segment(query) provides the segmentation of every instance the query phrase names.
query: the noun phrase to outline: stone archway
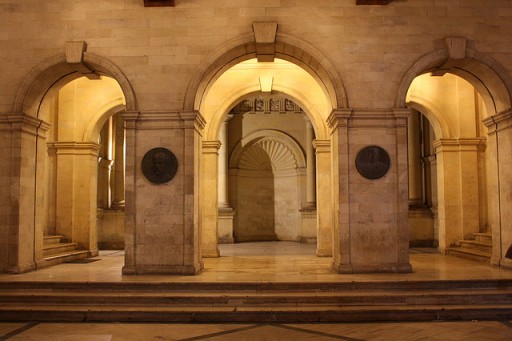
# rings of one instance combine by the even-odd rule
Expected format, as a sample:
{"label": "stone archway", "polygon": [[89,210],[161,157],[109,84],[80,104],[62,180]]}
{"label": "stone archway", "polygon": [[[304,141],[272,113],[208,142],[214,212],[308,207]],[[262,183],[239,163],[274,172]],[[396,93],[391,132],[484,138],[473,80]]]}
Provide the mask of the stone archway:
{"label": "stone archway", "polygon": [[[45,214],[44,208],[47,161],[47,137],[50,126],[47,116],[40,114],[44,98],[55,94],[66,84],[81,77],[97,79],[103,75],[115,79],[127,101],[114,101],[104,108],[107,111],[119,105],[135,110],[137,106],[134,94],[127,79],[119,68],[109,60],[87,52],[85,42],[69,42],[66,46],[66,53],[55,56],[44,61],[34,68],[26,77],[19,88],[12,107],[14,113],[6,116],[6,123],[10,124],[12,146],[21,144],[21,148],[13,148],[12,155],[19,155],[11,160],[13,168],[12,177],[17,179],[18,188],[13,187],[11,200],[18,202],[16,206],[10,205],[12,219],[8,229],[14,237],[9,253],[9,264],[0,264],[0,268],[12,272],[23,272],[54,264],[54,262],[45,262],[43,255],[43,237]],[[75,159],[79,156],[88,159],[82,164],[82,169],[89,171],[94,175],[97,171],[97,157],[98,145],[85,134],[78,139],[52,143],[50,148],[66,158],[73,153]],[[96,177],[91,175],[92,181],[86,180],[87,193],[89,193],[89,187],[93,189],[87,205],[77,204],[76,212],[80,211],[86,228],[81,232],[74,234],[73,238],[90,256],[97,253],[94,222],[96,215],[94,194],[96,185]],[[89,198],[88,194],[82,193],[83,198]]]}
{"label": "stone archway", "polygon": [[[202,156],[202,220],[202,257],[215,257],[219,256],[217,227],[218,221],[218,150],[220,146],[218,139],[220,129],[230,108],[246,95],[260,90],[259,84],[242,82],[222,86],[223,95],[215,95],[215,91],[224,81],[223,77],[240,65],[258,56],[257,42],[253,35],[246,35],[224,45],[211,56],[189,86],[185,99],[185,108],[198,110],[205,119],[206,123],[203,133]],[[303,106],[316,132],[316,155],[318,212],[317,225],[318,229],[317,256],[332,256],[332,222],[330,137],[327,119],[330,113],[339,107],[344,108],[348,106],[348,100],[341,80],[330,62],[311,46],[297,39],[277,33],[274,40],[275,58],[284,61],[308,78],[308,84],[316,89],[318,96],[305,96],[304,91],[274,80],[274,91],[287,94]],[[209,105],[210,99],[224,97],[222,102]],[[321,102],[319,111],[319,104],[310,101],[314,99]]]}
{"label": "stone archway", "polygon": [[[512,242],[512,235],[503,228],[502,222],[508,211],[503,208],[501,200],[503,196],[502,190],[509,191],[501,186],[507,174],[500,172],[501,159],[510,160],[510,156],[500,153],[499,142],[508,143],[508,119],[501,121],[496,117],[508,117],[512,101],[512,80],[507,71],[497,62],[488,56],[468,47],[465,38],[459,37],[455,38],[449,37],[445,40],[446,47],[425,55],[409,68],[400,84],[396,102],[397,108],[406,105],[406,96],[411,103],[411,107],[418,106],[427,108],[426,114],[434,117],[434,126],[438,140],[434,144],[437,156],[439,197],[440,250],[443,252],[458,240],[472,238],[467,236],[479,231],[478,210],[473,201],[486,201],[486,224],[493,237],[493,253],[491,261],[495,265],[508,262],[504,257],[503,249]],[[436,103],[418,97],[408,96],[408,92],[416,77],[428,73],[435,77],[451,74],[461,78],[471,84],[481,97],[486,115],[480,118],[489,130],[488,136],[461,134],[436,106]],[[484,163],[487,170],[484,180],[488,183],[475,188],[475,179]],[[485,163],[478,161],[481,156],[485,147]],[[447,192],[445,187],[455,185],[460,186]],[[454,200],[454,193],[459,193],[459,201]]]}

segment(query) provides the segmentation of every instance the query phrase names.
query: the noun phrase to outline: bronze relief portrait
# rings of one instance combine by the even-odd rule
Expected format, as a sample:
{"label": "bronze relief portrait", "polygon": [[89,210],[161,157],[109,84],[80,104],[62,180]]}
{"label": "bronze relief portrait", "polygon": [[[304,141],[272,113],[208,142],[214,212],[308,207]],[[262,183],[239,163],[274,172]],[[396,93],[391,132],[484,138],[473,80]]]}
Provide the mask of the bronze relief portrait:
{"label": "bronze relief portrait", "polygon": [[160,147],[159,148],[155,148],[148,151],[143,158],[142,163],[142,171],[145,177],[151,182],[156,184],[160,184],[168,182],[173,179],[176,174],[178,167],[178,163],[175,155],[170,150]]}
{"label": "bronze relief portrait", "polygon": [[365,147],[359,151],[356,157],[355,161],[358,172],[364,177],[371,180],[381,179],[388,171],[390,167],[390,158],[388,153],[382,148],[378,146],[373,145]]}

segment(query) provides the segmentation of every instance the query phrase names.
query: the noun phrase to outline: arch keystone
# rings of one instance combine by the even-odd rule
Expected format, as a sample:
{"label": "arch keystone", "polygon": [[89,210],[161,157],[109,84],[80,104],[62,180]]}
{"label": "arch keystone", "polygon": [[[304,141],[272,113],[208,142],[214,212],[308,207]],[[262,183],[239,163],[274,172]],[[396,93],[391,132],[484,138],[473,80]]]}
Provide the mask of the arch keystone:
{"label": "arch keystone", "polygon": [[275,55],[275,45],[278,25],[277,22],[253,22],[253,28],[256,45],[256,51],[258,62],[273,62]]}

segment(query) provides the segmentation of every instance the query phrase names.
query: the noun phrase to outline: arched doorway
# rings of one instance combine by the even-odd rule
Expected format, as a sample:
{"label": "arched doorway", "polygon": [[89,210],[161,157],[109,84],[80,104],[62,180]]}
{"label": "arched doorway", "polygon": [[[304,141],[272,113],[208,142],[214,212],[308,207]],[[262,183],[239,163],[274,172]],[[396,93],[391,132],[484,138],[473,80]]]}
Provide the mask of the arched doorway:
{"label": "arched doorway", "polygon": [[[97,254],[96,211],[97,174],[98,170],[99,130],[112,111],[124,110],[128,106],[135,109],[134,96],[126,79],[116,66],[102,57],[87,53],[83,42],[69,42],[80,48],[65,50],[68,54],[55,56],[38,65],[26,78],[19,90],[13,106],[14,115],[26,128],[22,128],[19,138],[24,146],[18,152],[21,160],[27,160],[17,164],[21,188],[25,188],[18,199],[21,204],[13,215],[33,217],[9,226],[11,233],[24,242],[11,249],[7,271],[22,272],[59,263],[67,255],[75,255],[74,248],[82,250],[80,257]],[[80,50],[79,58],[73,53]],[[67,244],[56,246],[47,244]]]}
{"label": "arched doorway", "polygon": [[[219,188],[223,189],[227,181],[222,179],[219,169],[226,160],[220,161],[217,154],[228,156],[222,151],[222,142],[218,140],[222,133],[222,127],[231,109],[240,103],[248,94],[282,94],[302,108],[314,131],[316,150],[316,199],[317,215],[316,220],[317,256],[332,256],[332,237],[331,162],[329,130],[327,126],[327,118],[338,105],[338,97],[345,98],[341,82],[331,80],[328,72],[317,64],[312,68],[293,55],[295,52],[300,59],[305,56],[296,48],[292,49],[286,48],[287,44],[283,41],[276,44],[276,57],[273,63],[258,63],[253,53],[239,55],[236,59],[232,59],[235,48],[219,56],[213,63],[217,68],[212,70],[207,69],[198,83],[194,104],[194,109],[199,111],[206,121],[203,136],[203,156],[202,173],[203,185],[201,222],[202,226],[202,257],[215,257],[219,256],[218,245],[218,227],[225,224],[224,213],[218,198],[226,195],[218,192]],[[221,60],[226,60],[226,65],[219,65]],[[312,144],[312,138],[310,143],[303,146],[307,148]],[[300,214],[300,206],[295,213]],[[312,151],[310,158],[315,158]]]}
{"label": "arched doorway", "polygon": [[[408,106],[424,114],[432,124],[435,140],[432,144],[435,154],[436,174],[438,203],[437,216],[433,218],[438,228],[439,248],[441,252],[460,252],[452,247],[462,245],[489,244],[487,260],[496,265],[505,262],[503,254],[504,244],[509,237],[502,238],[508,233],[502,228],[503,215],[500,211],[501,185],[504,174],[499,172],[500,159],[503,155],[498,148],[499,139],[507,138],[503,125],[496,130],[496,118],[508,114],[510,106],[510,81],[498,63],[492,61],[487,57],[466,47],[465,38],[447,38],[447,48],[438,50],[420,58],[414,66],[410,68],[401,85],[398,100],[405,100]],[[478,251],[467,258],[479,258]]]}

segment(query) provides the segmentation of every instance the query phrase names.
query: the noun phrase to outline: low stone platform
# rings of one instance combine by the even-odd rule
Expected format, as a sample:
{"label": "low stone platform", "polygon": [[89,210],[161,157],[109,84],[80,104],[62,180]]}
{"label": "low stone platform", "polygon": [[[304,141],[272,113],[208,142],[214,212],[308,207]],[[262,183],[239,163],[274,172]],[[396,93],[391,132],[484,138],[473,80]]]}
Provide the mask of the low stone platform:
{"label": "low stone platform", "polygon": [[63,264],[29,273],[16,275],[0,275],[0,320],[8,321],[196,322],[309,322],[404,321],[512,319],[512,271],[454,257],[441,255],[430,249],[412,249],[410,257],[414,272],[410,274],[335,274],[330,267],[331,259],[315,257],[313,246],[293,243],[249,243],[221,247],[221,258],[204,259],[205,271],[197,276],[122,276],[121,271],[124,258],[120,251],[101,252],[100,256],[83,262]]}

